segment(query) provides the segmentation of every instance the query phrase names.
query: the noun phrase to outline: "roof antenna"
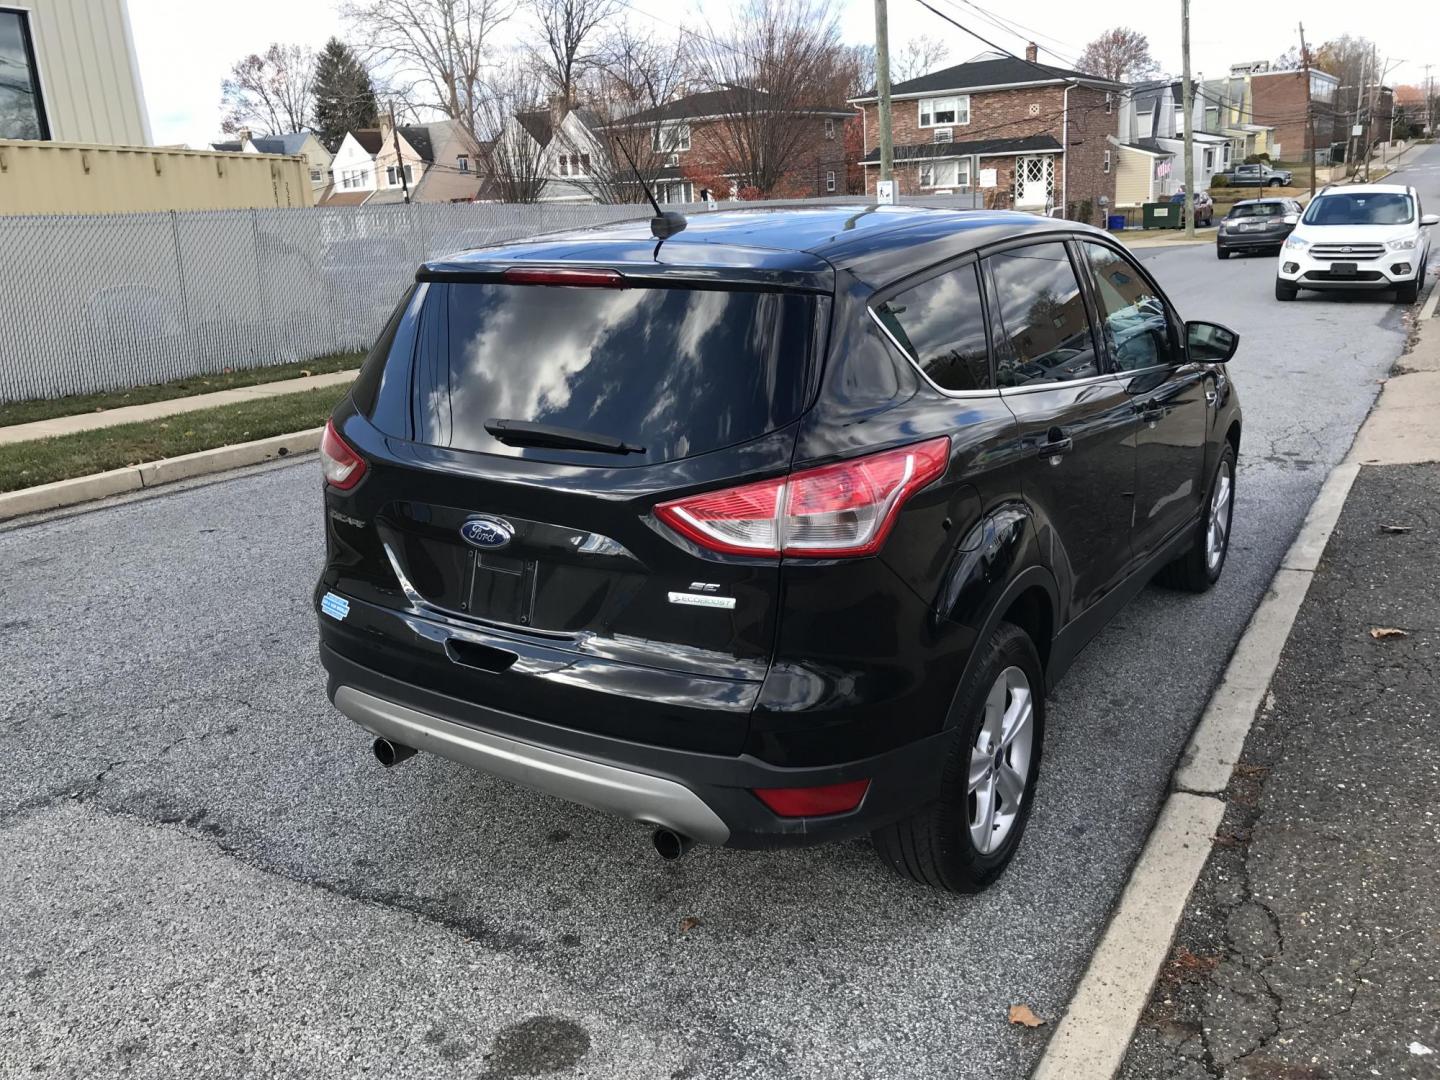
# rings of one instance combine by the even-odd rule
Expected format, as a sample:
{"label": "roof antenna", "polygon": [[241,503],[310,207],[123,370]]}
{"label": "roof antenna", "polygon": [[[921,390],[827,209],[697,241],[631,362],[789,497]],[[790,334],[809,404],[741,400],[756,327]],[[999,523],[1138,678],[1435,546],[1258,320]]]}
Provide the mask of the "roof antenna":
{"label": "roof antenna", "polygon": [[687,221],[683,214],[673,211],[663,211],[649,188],[622,139],[617,139],[617,144],[621,150],[657,215],[650,221],[651,234],[661,242],[686,229]]}

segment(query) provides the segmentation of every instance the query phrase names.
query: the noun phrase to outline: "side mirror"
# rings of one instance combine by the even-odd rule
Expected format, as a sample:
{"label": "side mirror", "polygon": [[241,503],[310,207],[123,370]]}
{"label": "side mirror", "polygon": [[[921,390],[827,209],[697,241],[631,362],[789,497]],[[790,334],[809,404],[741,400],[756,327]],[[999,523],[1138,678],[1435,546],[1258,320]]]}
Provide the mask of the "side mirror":
{"label": "side mirror", "polygon": [[1430,226],[1440,224],[1440,214],[1426,214],[1422,216],[1420,223],[1423,226]]}
{"label": "side mirror", "polygon": [[1238,347],[1239,334],[1220,324],[1201,321],[1191,321],[1186,323],[1187,349],[1191,361],[1199,363],[1225,363],[1233,357]]}

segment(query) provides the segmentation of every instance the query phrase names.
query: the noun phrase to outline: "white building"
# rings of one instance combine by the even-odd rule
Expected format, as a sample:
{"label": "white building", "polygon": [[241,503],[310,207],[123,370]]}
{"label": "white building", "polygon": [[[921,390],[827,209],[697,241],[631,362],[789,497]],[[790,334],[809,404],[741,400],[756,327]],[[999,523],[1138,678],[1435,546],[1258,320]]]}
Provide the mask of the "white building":
{"label": "white building", "polygon": [[0,0],[0,122],[0,139],[44,140],[66,143],[148,146],[152,141],[125,0]]}

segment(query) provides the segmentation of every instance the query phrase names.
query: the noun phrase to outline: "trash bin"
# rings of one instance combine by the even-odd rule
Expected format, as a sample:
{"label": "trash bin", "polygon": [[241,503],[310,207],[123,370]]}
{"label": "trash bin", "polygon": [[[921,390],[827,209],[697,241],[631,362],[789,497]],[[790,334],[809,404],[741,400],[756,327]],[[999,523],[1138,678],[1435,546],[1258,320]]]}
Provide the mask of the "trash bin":
{"label": "trash bin", "polygon": [[1110,231],[1121,231],[1126,228],[1127,220],[1125,214],[1113,214],[1108,216],[1107,221],[1107,226]]}
{"label": "trash bin", "polygon": [[1144,229],[1158,229],[1177,228],[1183,225],[1184,208],[1183,203],[1149,203],[1143,204],[1143,216],[1142,221]]}

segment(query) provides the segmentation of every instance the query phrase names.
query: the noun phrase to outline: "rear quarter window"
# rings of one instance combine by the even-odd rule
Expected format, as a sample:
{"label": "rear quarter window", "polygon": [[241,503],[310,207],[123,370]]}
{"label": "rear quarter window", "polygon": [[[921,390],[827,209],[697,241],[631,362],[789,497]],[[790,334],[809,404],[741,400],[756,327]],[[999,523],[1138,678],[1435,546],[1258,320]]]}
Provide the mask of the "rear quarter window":
{"label": "rear quarter window", "polygon": [[992,387],[985,316],[976,267],[974,263],[939,274],[892,296],[874,308],[878,319],[935,385],[950,391],[986,390]]}

